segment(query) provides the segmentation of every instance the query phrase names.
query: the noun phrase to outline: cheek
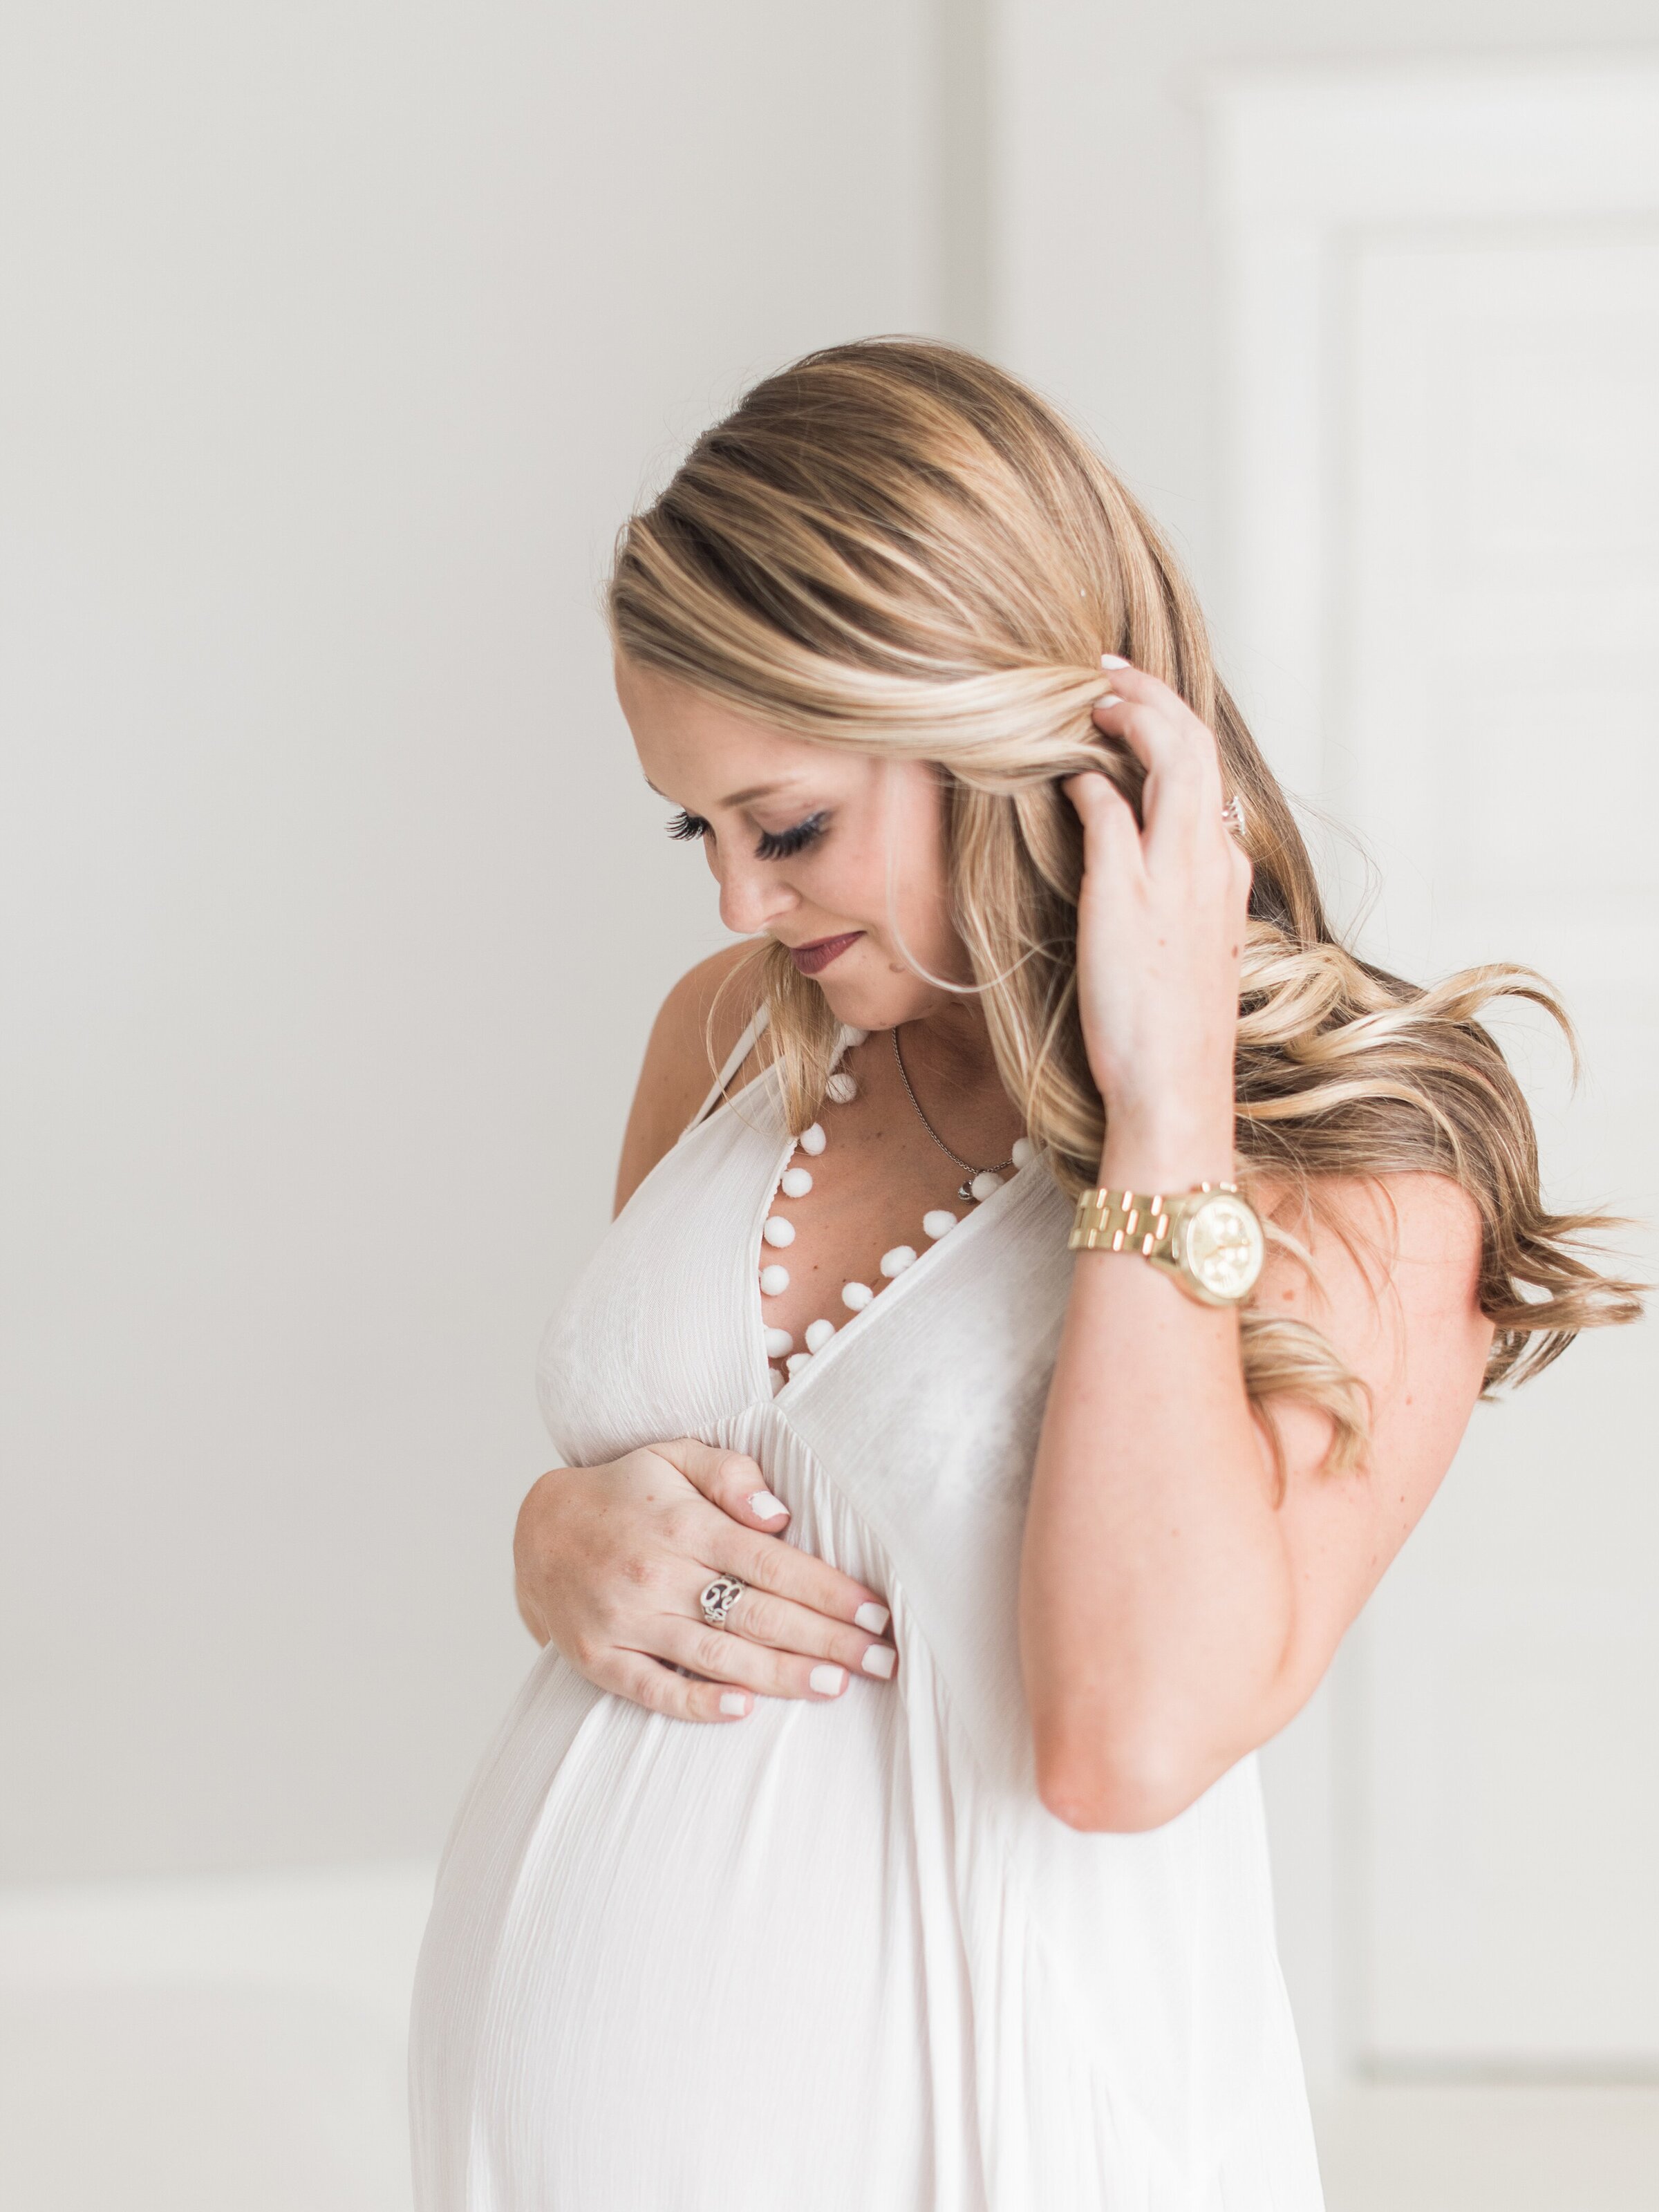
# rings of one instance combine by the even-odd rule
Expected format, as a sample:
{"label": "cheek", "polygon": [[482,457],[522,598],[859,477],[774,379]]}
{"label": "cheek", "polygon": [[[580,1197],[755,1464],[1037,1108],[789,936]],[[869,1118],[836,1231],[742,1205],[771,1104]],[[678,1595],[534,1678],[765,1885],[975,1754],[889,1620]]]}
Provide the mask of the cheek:
{"label": "cheek", "polygon": [[[805,857],[793,870],[793,884],[801,897],[824,915],[865,928],[885,941],[890,938],[890,910],[907,941],[937,947],[950,932],[945,798],[930,772],[916,769],[896,774],[890,795],[875,787],[864,803],[846,806],[838,834],[832,832],[820,853]],[[890,896],[888,856],[892,850]]]}
{"label": "cheek", "polygon": [[948,911],[949,897],[946,825],[943,795],[931,776],[918,775],[908,783],[902,805],[896,808],[893,840],[896,852],[895,896],[899,912],[919,921],[933,919]]}
{"label": "cheek", "polygon": [[800,890],[814,902],[884,938],[890,934],[890,920],[895,916],[908,938],[923,930],[930,938],[937,934],[938,917],[946,910],[947,897],[943,855],[924,824],[918,824],[914,837],[897,837],[890,879],[885,835],[871,840],[855,853],[826,854],[821,871],[798,878]]}
{"label": "cheek", "polygon": [[873,843],[854,848],[843,841],[841,851],[828,850],[814,865],[796,872],[795,883],[802,896],[827,915],[833,915],[868,930],[883,928],[887,901],[884,860],[880,848]]}

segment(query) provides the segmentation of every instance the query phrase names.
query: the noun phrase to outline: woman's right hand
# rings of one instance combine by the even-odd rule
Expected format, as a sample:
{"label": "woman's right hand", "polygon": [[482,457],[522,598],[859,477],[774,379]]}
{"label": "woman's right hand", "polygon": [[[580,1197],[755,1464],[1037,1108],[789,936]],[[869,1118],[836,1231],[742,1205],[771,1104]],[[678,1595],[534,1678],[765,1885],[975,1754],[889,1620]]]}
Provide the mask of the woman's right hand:
{"label": "woman's right hand", "polygon": [[[897,1661],[893,1644],[881,1641],[889,1611],[874,1592],[776,1534],[788,1518],[753,1458],[682,1437],[641,1449],[597,1468],[556,1468],[538,1480],[520,1509],[514,1547],[519,1611],[538,1643],[551,1643],[587,1680],[656,1711],[705,1722],[744,1718],[757,1695],[830,1699],[842,1692],[853,1674],[889,1680]],[[746,1585],[721,1627],[711,1626],[701,1614],[700,1591],[720,1573]],[[695,1680],[673,1670],[678,1666],[710,1679]]]}

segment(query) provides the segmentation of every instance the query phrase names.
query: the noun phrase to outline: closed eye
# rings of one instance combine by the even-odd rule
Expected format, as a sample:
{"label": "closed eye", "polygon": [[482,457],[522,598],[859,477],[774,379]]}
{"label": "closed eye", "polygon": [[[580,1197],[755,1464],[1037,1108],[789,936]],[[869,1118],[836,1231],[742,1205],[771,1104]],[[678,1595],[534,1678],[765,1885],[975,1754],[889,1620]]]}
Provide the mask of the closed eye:
{"label": "closed eye", "polygon": [[763,830],[760,833],[756,848],[756,857],[764,860],[780,860],[797,854],[816,842],[823,836],[829,817],[826,810],[819,810],[797,824],[777,833]]}
{"label": "closed eye", "polygon": [[694,842],[708,834],[710,826],[705,819],[682,810],[671,817],[666,826],[667,835],[673,839],[684,842]]}

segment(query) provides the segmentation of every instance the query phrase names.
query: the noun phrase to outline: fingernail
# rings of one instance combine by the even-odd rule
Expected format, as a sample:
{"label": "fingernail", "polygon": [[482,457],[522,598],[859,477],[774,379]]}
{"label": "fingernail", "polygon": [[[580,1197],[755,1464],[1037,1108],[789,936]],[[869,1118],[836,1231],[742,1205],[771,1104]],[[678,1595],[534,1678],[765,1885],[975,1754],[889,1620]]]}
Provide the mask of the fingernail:
{"label": "fingernail", "polygon": [[1126,668],[1131,665],[1125,658],[1113,654],[1103,654],[1100,658],[1100,665],[1105,669]]}
{"label": "fingernail", "polygon": [[873,1601],[866,1601],[859,1606],[854,1616],[854,1623],[872,1634],[880,1635],[886,1630],[890,1618],[889,1608]]}
{"label": "fingernail", "polygon": [[787,1516],[789,1509],[769,1491],[763,1489],[749,1495],[746,1502],[757,1516],[766,1521]]}
{"label": "fingernail", "polygon": [[743,1692],[728,1691],[721,1694],[720,1700],[720,1710],[724,1714],[737,1716],[745,1716],[750,1709],[750,1700]]}
{"label": "fingernail", "polygon": [[838,1693],[843,1687],[846,1678],[845,1670],[839,1666],[829,1664],[822,1664],[813,1668],[809,1677],[810,1686],[813,1690],[821,1693],[831,1695]]}
{"label": "fingernail", "polygon": [[1096,708],[1109,707],[1121,702],[1121,695],[1109,690],[1098,697],[1094,703]]}
{"label": "fingernail", "polygon": [[864,1655],[861,1663],[863,1671],[884,1680],[890,1679],[895,1668],[896,1654],[894,1646],[878,1644],[870,1647]]}

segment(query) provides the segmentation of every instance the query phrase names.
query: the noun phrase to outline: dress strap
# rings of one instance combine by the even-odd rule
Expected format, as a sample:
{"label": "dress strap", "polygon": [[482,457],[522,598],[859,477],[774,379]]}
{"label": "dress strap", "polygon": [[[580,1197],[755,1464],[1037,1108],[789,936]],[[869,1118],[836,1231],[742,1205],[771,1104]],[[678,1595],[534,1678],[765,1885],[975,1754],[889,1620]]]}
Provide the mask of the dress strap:
{"label": "dress strap", "polygon": [[684,1133],[698,1126],[723,1098],[727,1086],[767,1026],[769,1018],[769,1007],[763,1000],[723,1065],[717,1079]]}

